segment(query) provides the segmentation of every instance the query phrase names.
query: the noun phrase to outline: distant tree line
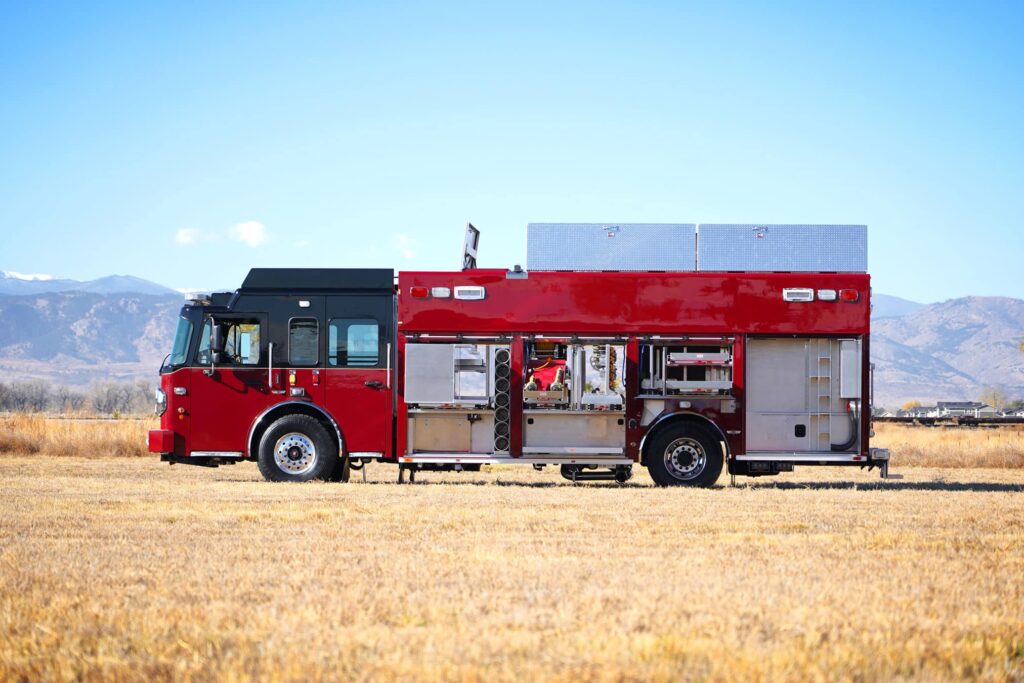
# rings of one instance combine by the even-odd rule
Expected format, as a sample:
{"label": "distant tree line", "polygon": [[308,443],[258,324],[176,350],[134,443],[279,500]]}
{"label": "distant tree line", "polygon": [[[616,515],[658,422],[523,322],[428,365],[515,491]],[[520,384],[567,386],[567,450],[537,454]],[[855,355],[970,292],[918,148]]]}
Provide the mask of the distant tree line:
{"label": "distant tree line", "polygon": [[57,413],[93,413],[106,416],[145,415],[153,412],[155,403],[154,395],[155,385],[145,380],[130,382],[101,381],[82,389],[52,384],[43,380],[29,380],[27,381],[0,382],[0,412]]}

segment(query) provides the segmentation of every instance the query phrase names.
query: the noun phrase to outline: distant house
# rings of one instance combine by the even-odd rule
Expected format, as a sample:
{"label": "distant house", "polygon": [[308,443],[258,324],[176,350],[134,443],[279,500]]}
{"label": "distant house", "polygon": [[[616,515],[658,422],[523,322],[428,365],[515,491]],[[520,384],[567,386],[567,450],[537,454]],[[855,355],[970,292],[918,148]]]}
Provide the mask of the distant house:
{"label": "distant house", "polygon": [[973,417],[977,418],[986,417],[995,417],[999,416],[999,412],[993,407],[983,403],[977,402],[945,402],[939,401],[936,407],[938,417]]}
{"label": "distant house", "polygon": [[938,417],[938,412],[936,406],[917,406],[909,409],[900,409],[894,414],[899,417],[919,418],[932,417]]}

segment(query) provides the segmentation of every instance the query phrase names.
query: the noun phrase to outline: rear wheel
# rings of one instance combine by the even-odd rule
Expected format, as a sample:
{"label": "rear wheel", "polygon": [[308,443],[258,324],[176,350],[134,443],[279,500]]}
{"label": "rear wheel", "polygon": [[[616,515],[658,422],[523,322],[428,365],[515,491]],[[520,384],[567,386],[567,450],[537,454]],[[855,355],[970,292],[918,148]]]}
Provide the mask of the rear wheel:
{"label": "rear wheel", "polygon": [[306,415],[288,415],[277,420],[266,430],[260,442],[258,457],[259,468],[265,479],[272,481],[307,481],[315,479],[327,479],[333,472],[338,460],[337,446],[324,426],[315,419]]}
{"label": "rear wheel", "polygon": [[339,456],[332,470],[327,477],[327,481],[345,483],[350,480],[351,466],[351,461],[349,457],[345,456]]}
{"label": "rear wheel", "polygon": [[654,482],[660,486],[711,486],[717,481],[723,466],[722,450],[718,437],[710,429],[694,423],[677,423],[662,426],[654,436],[646,457],[647,467]]}

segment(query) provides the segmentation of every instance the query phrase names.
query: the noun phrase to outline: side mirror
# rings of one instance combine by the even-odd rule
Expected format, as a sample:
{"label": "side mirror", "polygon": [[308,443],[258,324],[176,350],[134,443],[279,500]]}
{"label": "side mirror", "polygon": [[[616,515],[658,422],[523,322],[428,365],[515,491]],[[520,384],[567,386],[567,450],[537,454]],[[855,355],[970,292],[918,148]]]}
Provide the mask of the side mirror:
{"label": "side mirror", "polygon": [[215,324],[212,327],[211,348],[211,352],[213,352],[215,360],[217,355],[223,353],[226,343],[223,326]]}

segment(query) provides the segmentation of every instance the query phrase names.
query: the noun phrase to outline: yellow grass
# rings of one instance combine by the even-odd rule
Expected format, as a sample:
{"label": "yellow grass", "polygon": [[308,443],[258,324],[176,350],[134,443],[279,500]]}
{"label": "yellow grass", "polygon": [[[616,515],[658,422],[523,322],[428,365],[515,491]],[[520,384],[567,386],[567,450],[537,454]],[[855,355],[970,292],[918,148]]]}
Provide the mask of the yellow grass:
{"label": "yellow grass", "polygon": [[893,468],[908,466],[1024,468],[1024,426],[1002,426],[991,428],[922,427],[888,423],[876,423],[874,427],[876,434],[870,445],[890,449]]}
{"label": "yellow grass", "polygon": [[[974,428],[931,428],[882,423],[876,423],[872,445],[892,450],[892,465],[894,469],[911,466],[1024,468],[1024,427]],[[149,456],[146,449],[146,432],[158,426],[157,419],[98,420],[94,419],[56,419],[30,415],[0,416],[0,455],[4,454],[97,457],[108,456]]]}
{"label": "yellow grass", "polygon": [[17,414],[10,416],[0,416],[0,454],[42,454],[61,457],[72,456],[94,457],[113,456],[148,456],[147,443],[147,430],[159,427],[157,419],[93,419],[82,417],[56,419],[38,415]]}
{"label": "yellow grass", "polygon": [[903,469],[903,481],[883,481],[861,470],[805,469],[784,478],[705,490],[652,488],[641,473],[635,485],[570,486],[555,474],[518,469],[459,475],[424,474],[420,485],[393,486],[394,469],[370,465],[371,483],[274,485],[263,483],[252,463],[213,470],[159,464],[150,458],[52,458],[44,454],[0,458],[0,680],[393,680],[529,681],[534,680],[1023,680],[1024,667],[1024,470]]}

